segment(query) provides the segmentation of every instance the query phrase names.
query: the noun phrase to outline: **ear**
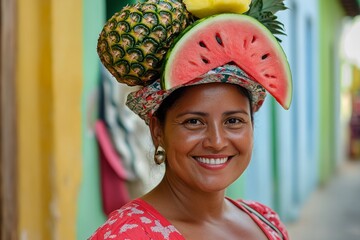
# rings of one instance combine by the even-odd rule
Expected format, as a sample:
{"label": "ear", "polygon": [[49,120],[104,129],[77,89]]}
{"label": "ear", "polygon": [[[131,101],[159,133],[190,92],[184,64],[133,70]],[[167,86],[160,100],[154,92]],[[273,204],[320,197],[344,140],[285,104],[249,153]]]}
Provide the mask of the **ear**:
{"label": "ear", "polygon": [[159,121],[157,117],[152,117],[150,120],[150,124],[149,124],[152,140],[155,146],[157,146],[162,145],[163,141],[163,128]]}

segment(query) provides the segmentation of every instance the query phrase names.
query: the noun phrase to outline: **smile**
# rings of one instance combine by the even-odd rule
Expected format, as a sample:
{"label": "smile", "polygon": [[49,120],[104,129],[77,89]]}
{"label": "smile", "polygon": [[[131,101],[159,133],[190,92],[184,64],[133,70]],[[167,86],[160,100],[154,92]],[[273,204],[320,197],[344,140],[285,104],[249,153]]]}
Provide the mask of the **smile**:
{"label": "smile", "polygon": [[219,165],[223,164],[227,162],[229,158],[228,157],[222,158],[212,158],[196,157],[198,158],[194,158],[199,162],[204,164],[213,165]]}

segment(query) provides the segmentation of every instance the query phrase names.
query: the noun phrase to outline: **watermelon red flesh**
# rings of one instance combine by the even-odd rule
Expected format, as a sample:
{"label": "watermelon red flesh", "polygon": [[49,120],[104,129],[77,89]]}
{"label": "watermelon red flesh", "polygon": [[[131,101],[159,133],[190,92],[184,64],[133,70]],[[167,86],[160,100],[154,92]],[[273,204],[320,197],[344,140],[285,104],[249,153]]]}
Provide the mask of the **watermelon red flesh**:
{"label": "watermelon red flesh", "polygon": [[165,89],[169,89],[179,85],[185,84],[212,69],[230,62],[234,62],[250,76],[265,88],[285,109],[289,108],[291,102],[292,88],[291,74],[288,62],[285,53],[275,38],[268,29],[256,20],[246,15],[234,14],[222,14],[200,20],[197,24],[180,36],[173,48],[168,53],[162,78],[162,85]]}

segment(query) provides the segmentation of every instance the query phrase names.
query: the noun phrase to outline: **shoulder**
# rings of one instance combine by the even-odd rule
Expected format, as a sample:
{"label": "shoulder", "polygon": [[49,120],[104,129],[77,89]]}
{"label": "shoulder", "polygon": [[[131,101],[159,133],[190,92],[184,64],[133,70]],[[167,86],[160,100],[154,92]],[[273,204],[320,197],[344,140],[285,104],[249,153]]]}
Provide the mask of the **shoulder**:
{"label": "shoulder", "polygon": [[93,240],[98,239],[126,239],[130,236],[134,237],[135,232],[140,239],[143,234],[146,234],[146,230],[143,226],[143,222],[147,222],[147,217],[145,213],[145,209],[136,201],[132,201],[125,205],[121,208],[111,213],[109,217],[105,223],[97,229],[94,233],[89,239]]}
{"label": "shoulder", "polygon": [[[272,225],[271,224],[277,228],[281,233],[284,237],[284,239],[288,239],[288,233],[285,226],[282,222],[278,214],[271,208],[261,203],[255,201],[241,200],[237,200],[237,202],[243,205],[250,207],[251,209],[250,210],[248,209],[247,209],[250,213],[254,215],[267,225],[269,226],[267,226],[269,230],[274,230],[268,225]],[[266,220],[271,223],[269,224],[266,223]],[[265,218],[265,221],[260,218]],[[256,211],[251,211],[252,210],[254,210]],[[259,215],[261,216],[256,216]]]}
{"label": "shoulder", "polygon": [[133,239],[163,239],[163,236],[178,234],[177,230],[172,226],[163,221],[163,217],[154,212],[144,201],[137,199],[123,206],[122,208],[111,213],[107,221],[95,231],[95,233],[89,238],[90,240],[103,239],[116,239],[120,240]]}
{"label": "shoulder", "polygon": [[278,214],[271,208],[261,203],[254,201],[243,200],[239,200],[237,201],[242,202],[246,204],[266,218],[271,221],[274,221],[273,225],[274,224],[277,222],[280,222],[280,219]]}

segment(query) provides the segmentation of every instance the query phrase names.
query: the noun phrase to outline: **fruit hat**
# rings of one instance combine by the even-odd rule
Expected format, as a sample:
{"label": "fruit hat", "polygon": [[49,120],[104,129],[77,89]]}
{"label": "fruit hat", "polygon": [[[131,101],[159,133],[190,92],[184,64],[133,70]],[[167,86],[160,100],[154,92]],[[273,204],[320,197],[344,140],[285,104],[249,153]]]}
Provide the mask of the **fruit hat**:
{"label": "fruit hat", "polygon": [[151,117],[165,98],[176,89],[186,86],[212,82],[221,82],[237,84],[245,88],[251,93],[253,106],[255,112],[262,106],[267,90],[286,110],[290,106],[292,94],[292,82],[290,68],[285,54],[275,34],[283,34],[283,25],[274,14],[278,11],[287,9],[282,0],[182,0],[148,0],[143,3],[138,3],[124,8],[107,21],[99,37],[97,50],[101,61],[118,82],[133,86],[140,86],[140,89],[128,95],[127,106],[144,120],[148,124]]}

